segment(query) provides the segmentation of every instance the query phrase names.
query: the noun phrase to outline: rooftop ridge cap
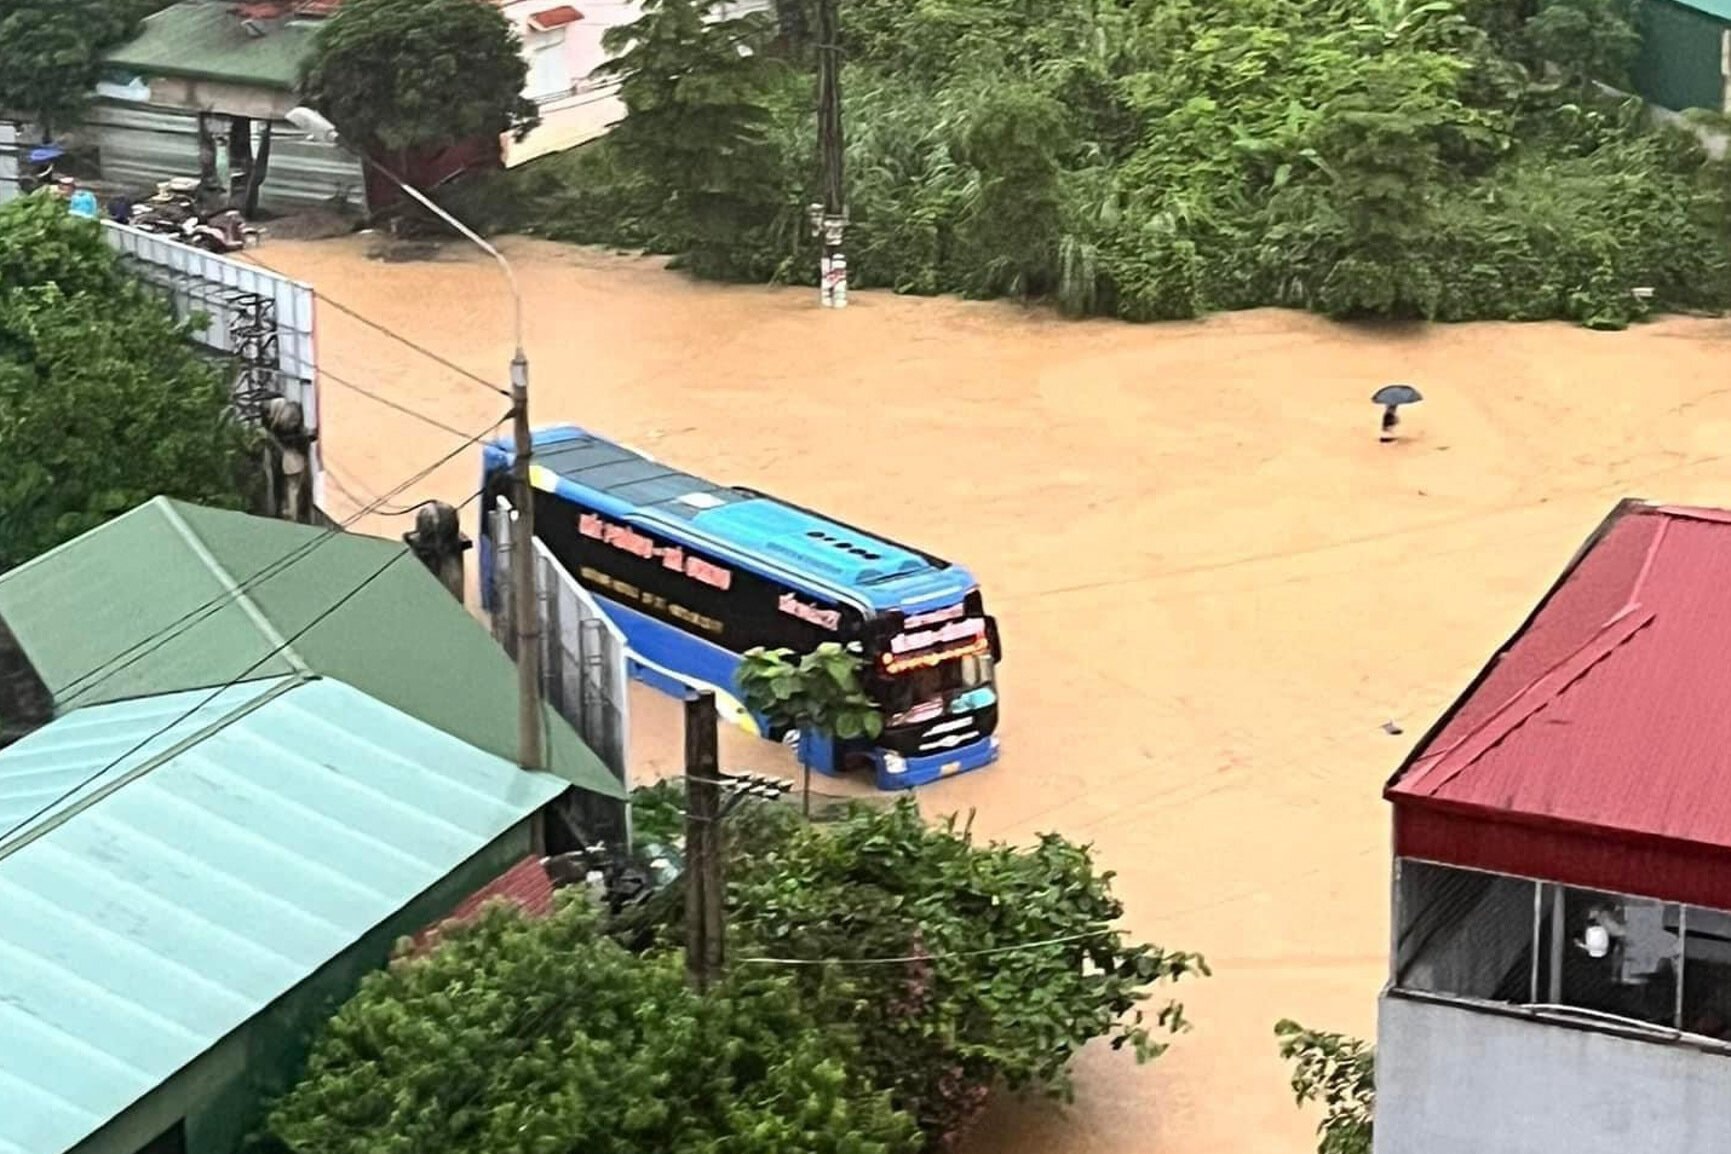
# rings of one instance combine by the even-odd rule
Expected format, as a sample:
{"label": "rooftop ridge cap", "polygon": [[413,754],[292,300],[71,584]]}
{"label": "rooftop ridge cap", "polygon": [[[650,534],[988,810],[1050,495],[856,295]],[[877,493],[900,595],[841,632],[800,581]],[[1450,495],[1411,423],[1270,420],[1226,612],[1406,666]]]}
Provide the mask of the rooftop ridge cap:
{"label": "rooftop ridge cap", "polygon": [[1727,525],[1731,525],[1731,510],[1708,507],[1681,505],[1650,505],[1644,511],[1656,514],[1667,519],[1696,521]]}
{"label": "rooftop ridge cap", "polygon": [[[210,551],[199,536],[174,507],[172,502],[165,501],[164,512],[171,524],[200,561],[222,585],[228,598],[240,607],[275,651],[265,656],[283,656],[297,674],[310,675],[312,671],[293,646],[269,620],[253,600],[244,582],[237,583],[224,565]],[[311,549],[306,549],[300,556],[270,573],[266,580],[278,576],[310,555]],[[278,565],[297,550],[291,549],[269,565],[267,569]],[[210,614],[198,618],[194,625],[221,611],[213,608]],[[246,582],[254,581],[260,574],[254,573]]]}
{"label": "rooftop ridge cap", "polygon": [[1455,743],[1424,761],[1428,762],[1395,786],[1406,787],[1402,792],[1431,795],[1477,762],[1482,756],[1562,696],[1569,689],[1656,619],[1657,613],[1633,603],[1615,615],[1583,643],[1531,681]]}
{"label": "rooftop ridge cap", "polygon": [[[1597,639],[1609,628],[1638,607],[1638,595],[1649,573],[1664,533],[1665,522],[1661,520],[1647,546],[1642,565],[1633,581],[1623,605],[1576,648],[1511,694],[1491,711],[1483,721],[1447,744],[1410,758],[1409,769],[1414,777],[1422,777],[1426,768],[1446,758],[1504,711],[1512,706],[1536,684]],[[1625,517],[1655,510],[1653,505],[1638,499],[1625,499],[1606,524],[1620,523]],[[1578,555],[1563,579],[1546,597],[1543,605],[1548,606],[1553,596],[1576,577],[1587,556],[1598,547],[1596,543]],[[1537,622],[1539,613],[1535,613],[1517,634],[1493,656],[1493,664],[1504,659]],[[1390,786],[1407,779],[1409,773],[1403,772]],[[1458,700],[1449,712],[1457,712],[1462,703]]]}
{"label": "rooftop ridge cap", "polygon": [[[0,841],[0,862],[146,774],[206,740],[275,699],[307,682],[310,678],[294,675],[283,675],[267,690],[257,694],[205,725],[94,790],[74,803],[21,830],[9,841]],[[190,711],[178,718],[167,727],[151,735],[138,747],[117,759],[116,765],[154,740],[194,717],[223,694],[246,682],[233,682],[218,687]],[[99,777],[113,766],[102,769]],[[205,692],[199,689],[182,692]]]}

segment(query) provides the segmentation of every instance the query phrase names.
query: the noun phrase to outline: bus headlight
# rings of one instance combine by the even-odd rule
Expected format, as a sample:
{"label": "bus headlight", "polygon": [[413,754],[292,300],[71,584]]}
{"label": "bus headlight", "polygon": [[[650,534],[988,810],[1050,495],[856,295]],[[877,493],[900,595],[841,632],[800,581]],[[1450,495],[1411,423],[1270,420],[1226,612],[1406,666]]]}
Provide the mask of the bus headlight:
{"label": "bus headlight", "polygon": [[882,754],[884,768],[887,773],[898,776],[906,771],[906,763],[904,757],[894,752],[886,751]]}

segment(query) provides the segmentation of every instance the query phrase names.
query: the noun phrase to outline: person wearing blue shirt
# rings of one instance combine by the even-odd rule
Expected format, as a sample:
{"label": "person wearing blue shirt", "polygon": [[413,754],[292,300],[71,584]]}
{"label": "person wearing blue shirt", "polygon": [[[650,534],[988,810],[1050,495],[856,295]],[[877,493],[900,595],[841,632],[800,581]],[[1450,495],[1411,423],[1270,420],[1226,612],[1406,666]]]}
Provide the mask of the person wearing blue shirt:
{"label": "person wearing blue shirt", "polygon": [[75,215],[92,220],[98,219],[100,212],[99,204],[94,193],[88,189],[79,188],[71,194],[69,209]]}

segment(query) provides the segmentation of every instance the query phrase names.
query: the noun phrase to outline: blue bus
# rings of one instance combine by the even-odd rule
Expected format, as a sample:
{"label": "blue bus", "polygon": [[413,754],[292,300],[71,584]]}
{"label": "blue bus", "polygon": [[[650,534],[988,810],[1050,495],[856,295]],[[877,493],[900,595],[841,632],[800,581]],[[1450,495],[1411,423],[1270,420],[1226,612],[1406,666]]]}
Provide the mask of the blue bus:
{"label": "blue bus", "polygon": [[[998,755],[998,699],[994,671],[1002,653],[995,620],[986,614],[977,582],[966,569],[753,490],[715,485],[574,426],[536,430],[532,479],[536,536],[623,630],[633,653],[633,676],[676,696],[693,686],[714,691],[720,711],[759,736],[798,745],[800,758],[816,770],[832,773],[870,761],[880,789],[907,788],[990,764]],[[743,653],[757,646],[809,652],[825,641],[859,642],[867,663],[867,690],[883,709],[885,726],[877,741],[832,742],[818,735],[775,733],[739,703],[734,680]],[[511,498],[512,446],[502,439],[485,445],[483,456],[484,509]],[[483,516],[479,551],[483,605],[493,607],[491,518]]]}

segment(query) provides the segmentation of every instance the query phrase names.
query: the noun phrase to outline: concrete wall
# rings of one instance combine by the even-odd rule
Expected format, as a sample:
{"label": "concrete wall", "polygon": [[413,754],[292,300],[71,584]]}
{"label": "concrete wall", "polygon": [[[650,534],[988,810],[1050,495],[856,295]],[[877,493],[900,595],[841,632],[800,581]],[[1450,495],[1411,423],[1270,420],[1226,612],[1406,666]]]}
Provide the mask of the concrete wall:
{"label": "concrete wall", "polygon": [[271,1100],[288,1089],[298,1077],[313,1034],[357,988],[363,976],[385,965],[396,943],[444,917],[472,893],[494,879],[531,850],[533,818],[511,828],[351,947],[69,1152],[73,1154],[135,1154],[151,1139],[181,1120],[186,1121],[186,1154],[237,1154],[260,1123]]}
{"label": "concrete wall", "polygon": [[1376,1071],[1377,1088],[1375,1154],[1633,1154],[1722,1154],[1731,1149],[1731,1055],[1705,1052],[1683,1044],[1630,1039],[1599,1031],[1385,994],[1380,1003]]}

